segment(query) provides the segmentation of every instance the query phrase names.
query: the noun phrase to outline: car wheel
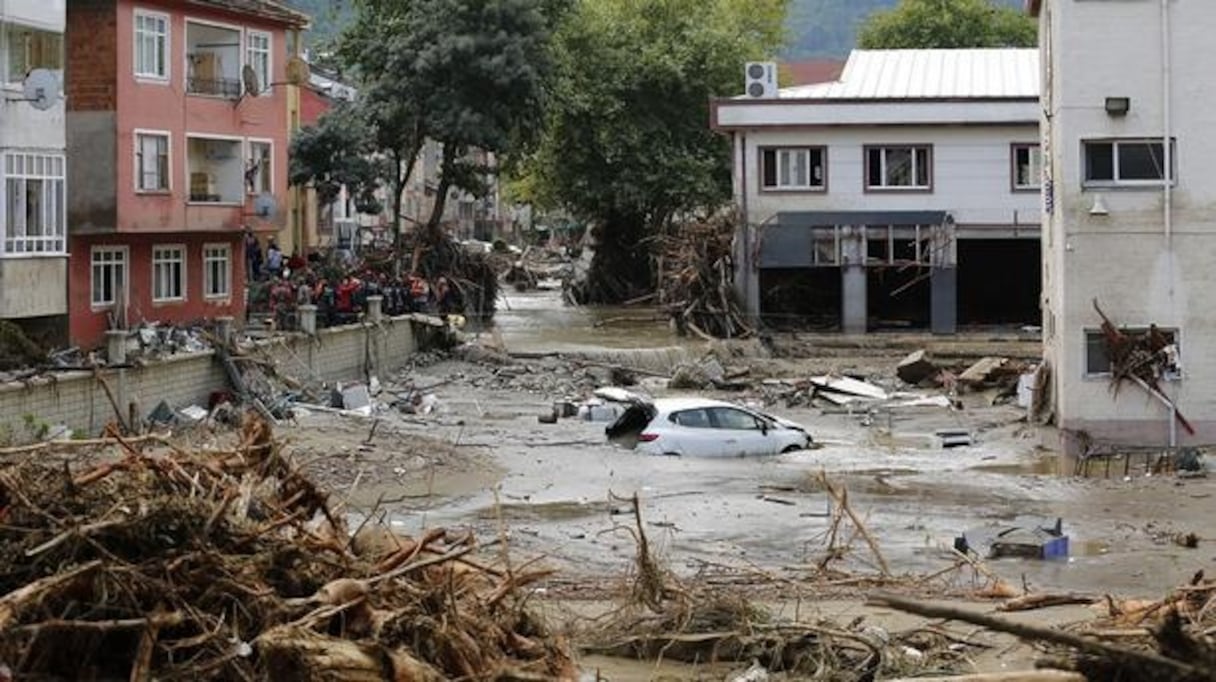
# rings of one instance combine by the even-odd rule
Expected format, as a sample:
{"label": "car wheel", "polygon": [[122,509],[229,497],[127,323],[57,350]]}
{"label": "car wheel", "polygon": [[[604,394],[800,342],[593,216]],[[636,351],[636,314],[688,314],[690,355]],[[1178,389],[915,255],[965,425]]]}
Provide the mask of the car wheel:
{"label": "car wheel", "polygon": [[794,452],[804,449],[796,445],[792,444],[781,450],[782,454]]}
{"label": "car wheel", "polygon": [[680,453],[676,452],[666,452],[662,455],[668,457],[680,457],[681,455]]}

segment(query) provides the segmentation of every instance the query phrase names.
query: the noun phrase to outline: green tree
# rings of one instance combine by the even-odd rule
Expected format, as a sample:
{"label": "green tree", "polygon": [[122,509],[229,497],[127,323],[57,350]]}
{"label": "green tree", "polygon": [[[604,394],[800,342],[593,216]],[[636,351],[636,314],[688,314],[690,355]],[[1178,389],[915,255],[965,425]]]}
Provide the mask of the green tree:
{"label": "green tree", "polygon": [[382,207],[375,195],[388,171],[382,159],[376,156],[369,142],[369,131],[358,110],[352,104],[340,103],[321,117],[316,125],[302,128],[292,139],[289,155],[289,180],[293,185],[313,187],[321,204],[326,205],[337,199],[344,186],[355,202],[358,211],[371,214],[379,213]]}
{"label": "green tree", "polygon": [[533,135],[545,102],[545,88],[552,69],[551,49],[552,25],[563,4],[562,0],[359,0],[354,24],[342,35],[337,54],[361,85],[359,104],[371,148],[389,162],[385,185],[389,188],[398,245],[400,238],[403,193],[416,159],[428,139],[439,141],[444,149],[442,171],[434,210],[427,223],[429,239],[441,239],[440,222],[449,188],[456,187],[475,193],[484,191],[484,168],[468,160],[471,149],[502,154]]}
{"label": "green tree", "polygon": [[783,40],[782,26],[787,0],[580,0],[561,26],[558,36],[558,74],[545,133],[537,150],[522,167],[523,176],[512,188],[542,207],[561,208],[592,224],[597,242],[587,299],[604,302],[622,300],[652,287],[651,241],[677,216],[714,211],[730,200],[730,148],[728,139],[708,128],[710,98],[741,93],[745,61],[770,57]]}
{"label": "green tree", "polygon": [[1033,47],[1037,45],[1037,26],[1034,20],[1015,8],[995,5],[989,0],[902,0],[891,10],[876,12],[864,21],[858,33],[858,46],[863,49],[911,49],[1009,47]]}

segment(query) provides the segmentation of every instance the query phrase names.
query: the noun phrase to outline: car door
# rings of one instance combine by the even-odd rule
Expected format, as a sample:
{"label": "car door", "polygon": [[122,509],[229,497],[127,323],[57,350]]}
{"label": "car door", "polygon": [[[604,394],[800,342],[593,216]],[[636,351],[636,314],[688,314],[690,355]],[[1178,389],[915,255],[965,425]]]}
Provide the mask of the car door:
{"label": "car door", "polygon": [[685,456],[721,456],[725,453],[718,433],[715,429],[707,409],[697,408],[677,411],[670,415],[671,428],[666,429],[664,435],[670,439],[669,443],[664,444],[665,448]]}
{"label": "car door", "polygon": [[742,456],[772,454],[772,443],[760,427],[760,423],[755,416],[741,409],[726,407],[710,408],[710,414],[722,442],[722,454],[726,456]]}

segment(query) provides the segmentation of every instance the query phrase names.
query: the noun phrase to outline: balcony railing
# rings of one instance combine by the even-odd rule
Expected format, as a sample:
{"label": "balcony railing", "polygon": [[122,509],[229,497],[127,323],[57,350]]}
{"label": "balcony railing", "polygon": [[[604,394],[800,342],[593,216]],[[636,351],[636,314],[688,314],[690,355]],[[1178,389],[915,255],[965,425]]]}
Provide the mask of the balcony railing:
{"label": "balcony railing", "polygon": [[187,91],[191,94],[198,94],[222,97],[229,99],[238,99],[241,94],[241,81],[233,79],[208,79],[189,77],[187,84]]}

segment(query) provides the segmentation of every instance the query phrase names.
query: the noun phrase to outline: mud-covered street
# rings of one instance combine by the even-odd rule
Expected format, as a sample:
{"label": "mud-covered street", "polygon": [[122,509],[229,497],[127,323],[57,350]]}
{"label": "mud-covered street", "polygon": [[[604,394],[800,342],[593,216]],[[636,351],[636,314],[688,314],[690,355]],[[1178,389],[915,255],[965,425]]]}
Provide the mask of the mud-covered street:
{"label": "mud-covered street", "polygon": [[[369,444],[365,442],[372,423],[328,414],[304,414],[290,437],[305,449],[346,448],[315,465],[351,497],[353,515],[377,507],[404,533],[416,534],[429,527],[473,527],[481,537],[507,532],[512,553],[521,558],[540,556],[560,570],[549,589],[565,599],[619,578],[631,567],[637,548],[626,529],[634,519],[620,498],[639,494],[647,531],[670,566],[683,575],[754,569],[793,579],[805,576],[824,550],[832,505],[814,479],[821,471],[846,489],[895,574],[927,574],[950,564],[954,536],[974,527],[1061,522],[1072,543],[1070,557],[1056,560],[1001,559],[990,567],[1009,582],[1042,590],[1142,596],[1159,595],[1213,563],[1203,521],[1216,511],[1216,486],[1209,479],[1135,474],[1125,479],[1120,464],[1110,478],[1073,478],[1071,465],[1043,446],[1053,435],[1026,423],[1024,410],[1013,405],[990,406],[982,394],[961,396],[963,409],[928,407],[903,410],[892,416],[765,404],[764,409],[807,426],[820,447],[766,458],[724,459],[649,457],[606,444],[603,423],[567,418],[548,425],[537,421],[558,399],[584,396],[609,378],[590,358],[635,367],[699,357],[705,344],[677,340],[645,311],[564,308],[549,293],[510,296],[496,327],[473,340],[515,354],[516,360],[496,351],[430,359],[386,382],[389,392],[407,387],[433,387],[439,406],[429,415],[382,414]],[[796,358],[737,357],[731,361],[772,377],[846,371],[895,386],[894,365],[906,350],[870,337],[870,348],[828,348]],[[975,334],[957,345],[963,355],[998,344],[1033,355],[1035,341]],[[932,435],[941,428],[963,428],[974,434],[973,445],[946,449]],[[693,392],[760,406],[762,390]],[[657,396],[672,395],[661,379],[642,379],[639,389]],[[1180,547],[1172,538],[1191,531],[1200,534],[1199,548]],[[844,564],[864,570],[864,551]]]}

